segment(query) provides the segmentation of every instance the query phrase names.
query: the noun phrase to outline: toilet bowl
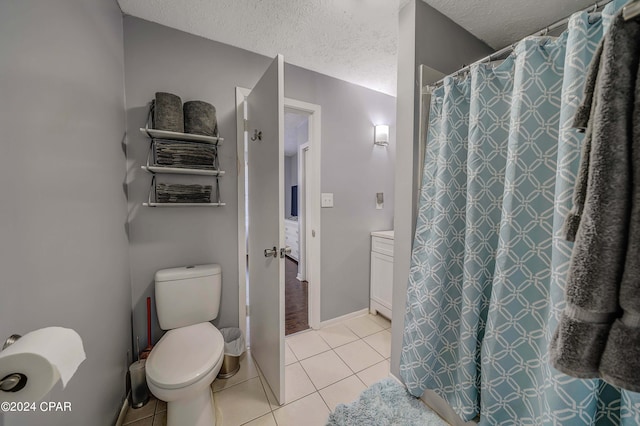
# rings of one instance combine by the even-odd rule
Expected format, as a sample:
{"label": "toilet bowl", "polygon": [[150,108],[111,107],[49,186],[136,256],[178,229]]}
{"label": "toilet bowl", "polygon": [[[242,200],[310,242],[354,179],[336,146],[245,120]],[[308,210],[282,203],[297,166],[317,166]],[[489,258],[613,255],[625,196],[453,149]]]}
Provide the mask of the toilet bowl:
{"label": "toilet bowl", "polygon": [[215,412],[212,399],[211,385],[220,370],[224,356],[223,350],[224,342],[222,335],[211,323],[206,322],[168,331],[155,346],[146,362],[147,383],[151,392],[159,399],[167,402],[167,425],[174,425],[215,426]]}
{"label": "toilet bowl", "polygon": [[146,363],[147,384],[151,392],[159,399],[167,402],[167,426],[212,426],[216,424],[215,411],[211,386],[221,367],[224,357],[224,337],[209,321],[217,316],[219,307],[221,287],[221,274],[219,265],[203,265],[157,271],[156,276],[156,307],[161,328],[168,330],[153,348]]}

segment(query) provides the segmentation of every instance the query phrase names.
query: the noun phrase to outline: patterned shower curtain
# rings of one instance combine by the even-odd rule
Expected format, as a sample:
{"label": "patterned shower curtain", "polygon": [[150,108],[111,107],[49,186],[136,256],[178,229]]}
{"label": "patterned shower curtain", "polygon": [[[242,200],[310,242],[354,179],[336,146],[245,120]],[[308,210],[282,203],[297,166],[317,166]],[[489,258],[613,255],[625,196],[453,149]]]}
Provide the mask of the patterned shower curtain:
{"label": "patterned shower curtain", "polygon": [[579,164],[582,135],[571,128],[574,112],[579,104],[588,65],[614,14],[628,1],[617,0],[609,4],[601,14],[578,13],[571,17],[568,30],[558,38],[530,37],[519,43],[512,56],[496,67],[486,64],[473,65],[469,76],[461,80],[450,78],[432,94],[422,190],[412,257],[400,373],[410,392],[417,396],[430,388],[444,398],[465,421],[480,416],[481,425],[584,425],[640,425],[640,394],[621,391],[599,380],[577,380],[556,371],[548,363],[548,346],[564,305],[564,287],[572,246],[560,235],[563,222],[571,206],[571,198]]}

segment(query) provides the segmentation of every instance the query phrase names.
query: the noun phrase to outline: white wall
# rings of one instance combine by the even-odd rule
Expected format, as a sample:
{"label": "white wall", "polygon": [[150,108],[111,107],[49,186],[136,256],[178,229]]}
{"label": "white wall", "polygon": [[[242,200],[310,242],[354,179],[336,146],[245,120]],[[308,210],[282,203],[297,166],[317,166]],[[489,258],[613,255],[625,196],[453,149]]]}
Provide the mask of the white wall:
{"label": "white wall", "polygon": [[125,394],[126,354],[130,347],[130,288],[127,234],[127,213],[124,185],[126,170],[122,143],[125,131],[122,15],[115,0],[22,0],[0,2],[0,126],[2,133],[0,156],[0,268],[0,345],[11,333],[25,334],[35,329],[56,325],[75,329],[83,339],[87,358],[64,390],[59,383],[47,398],[52,401],[71,402],[72,412],[0,415],[0,422],[8,426],[23,425],[113,425]]}

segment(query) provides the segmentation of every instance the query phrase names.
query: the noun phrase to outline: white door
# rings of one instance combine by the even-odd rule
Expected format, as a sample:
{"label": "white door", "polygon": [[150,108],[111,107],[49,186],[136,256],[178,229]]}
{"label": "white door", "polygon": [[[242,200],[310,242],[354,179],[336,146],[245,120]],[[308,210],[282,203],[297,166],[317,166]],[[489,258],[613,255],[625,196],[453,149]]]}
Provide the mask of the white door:
{"label": "white door", "polygon": [[280,253],[284,246],[284,61],[282,55],[278,55],[253,89],[247,98],[248,112],[248,164],[249,266],[249,288],[251,352],[263,373],[269,386],[280,403],[284,403],[284,320],[285,316],[284,285],[284,253]]}

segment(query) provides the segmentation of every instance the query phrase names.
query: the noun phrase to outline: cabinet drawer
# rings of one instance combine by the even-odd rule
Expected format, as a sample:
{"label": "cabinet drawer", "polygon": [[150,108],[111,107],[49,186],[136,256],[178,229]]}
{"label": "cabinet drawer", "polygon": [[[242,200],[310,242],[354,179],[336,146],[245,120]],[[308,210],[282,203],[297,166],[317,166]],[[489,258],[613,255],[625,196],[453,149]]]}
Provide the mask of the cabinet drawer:
{"label": "cabinet drawer", "polygon": [[394,256],[394,241],[390,239],[378,237],[376,236],[372,236],[372,251],[390,256]]}

